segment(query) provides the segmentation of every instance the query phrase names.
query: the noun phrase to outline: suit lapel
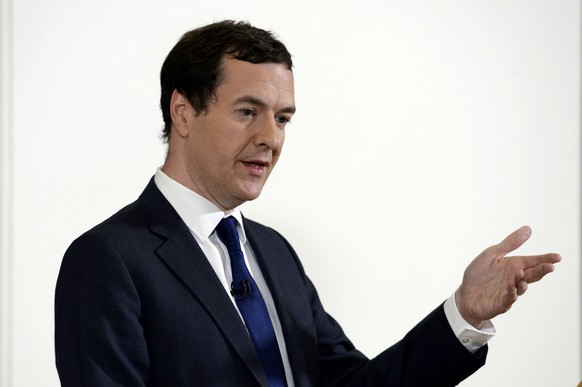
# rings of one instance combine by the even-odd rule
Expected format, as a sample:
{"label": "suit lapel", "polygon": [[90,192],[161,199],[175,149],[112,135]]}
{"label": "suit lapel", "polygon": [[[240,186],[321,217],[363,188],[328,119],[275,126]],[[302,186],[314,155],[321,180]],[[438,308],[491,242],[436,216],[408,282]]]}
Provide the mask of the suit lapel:
{"label": "suit lapel", "polygon": [[204,307],[244,362],[261,385],[268,386],[268,382],[260,364],[259,358],[246,329],[223,287],[202,251],[189,230],[169,203],[160,192],[152,179],[140,198],[140,204],[148,220],[151,231],[167,239],[158,249],[156,253],[181,280],[190,290],[193,295]]}
{"label": "suit lapel", "polygon": [[263,228],[255,226],[244,218],[246,234],[274,300],[279,318],[281,323],[288,355],[296,386],[308,386],[312,384],[309,378],[308,368],[305,362],[305,354],[299,331],[314,321],[310,312],[311,308],[303,292],[304,286],[296,264],[288,248],[283,242],[281,238],[275,238],[273,233],[265,233]]}

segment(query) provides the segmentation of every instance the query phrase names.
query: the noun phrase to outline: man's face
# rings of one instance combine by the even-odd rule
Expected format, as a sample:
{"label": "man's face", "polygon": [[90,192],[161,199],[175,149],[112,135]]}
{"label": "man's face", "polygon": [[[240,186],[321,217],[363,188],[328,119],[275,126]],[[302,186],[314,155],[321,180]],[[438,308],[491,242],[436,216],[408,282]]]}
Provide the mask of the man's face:
{"label": "man's face", "polygon": [[257,198],[280,155],[285,137],[285,127],[295,110],[293,74],[285,65],[269,63],[257,64],[231,59],[223,59],[223,78],[216,91],[216,98],[210,102],[206,112],[196,116],[192,107],[187,103],[187,136],[182,138],[184,142],[184,168],[187,175],[182,183],[214,203],[223,210],[231,209],[247,201]]}

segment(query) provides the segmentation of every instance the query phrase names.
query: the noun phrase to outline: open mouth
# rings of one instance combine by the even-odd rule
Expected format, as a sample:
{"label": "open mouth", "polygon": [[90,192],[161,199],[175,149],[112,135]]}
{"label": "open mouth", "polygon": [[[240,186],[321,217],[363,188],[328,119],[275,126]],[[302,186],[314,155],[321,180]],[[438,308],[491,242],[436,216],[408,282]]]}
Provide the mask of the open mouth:
{"label": "open mouth", "polygon": [[257,176],[262,176],[267,170],[270,164],[270,163],[258,160],[254,160],[252,161],[243,161],[242,163],[245,167],[247,171],[249,171],[252,175]]}
{"label": "open mouth", "polygon": [[242,162],[245,166],[250,167],[256,169],[262,169],[268,167],[269,163],[261,161],[244,161]]}

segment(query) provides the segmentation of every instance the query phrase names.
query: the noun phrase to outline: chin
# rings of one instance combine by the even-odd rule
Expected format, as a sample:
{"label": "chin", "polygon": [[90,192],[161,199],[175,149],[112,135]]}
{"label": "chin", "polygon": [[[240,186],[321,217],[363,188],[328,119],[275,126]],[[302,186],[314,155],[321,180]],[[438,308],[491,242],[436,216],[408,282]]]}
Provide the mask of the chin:
{"label": "chin", "polygon": [[259,192],[255,194],[251,194],[247,195],[245,201],[252,201],[256,199],[260,196],[260,192]]}
{"label": "chin", "polygon": [[241,203],[241,204],[248,201],[252,201],[258,198],[262,192],[264,185],[265,181],[259,181],[256,180],[252,181],[240,181],[239,184],[229,187],[232,189],[230,190],[232,197],[238,199]]}
{"label": "chin", "polygon": [[258,198],[260,195],[262,191],[262,186],[260,189],[246,190],[243,192],[241,192],[240,198],[241,198],[243,202],[252,201]]}

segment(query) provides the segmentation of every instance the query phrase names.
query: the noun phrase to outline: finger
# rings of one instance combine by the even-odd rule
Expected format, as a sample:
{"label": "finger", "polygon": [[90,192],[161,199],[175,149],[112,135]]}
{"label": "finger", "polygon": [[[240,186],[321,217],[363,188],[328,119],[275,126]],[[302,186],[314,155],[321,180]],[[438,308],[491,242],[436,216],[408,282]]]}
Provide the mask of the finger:
{"label": "finger", "polygon": [[519,281],[516,285],[517,291],[517,295],[519,296],[523,295],[526,291],[528,287],[528,283],[525,281]]}
{"label": "finger", "polygon": [[491,247],[491,251],[497,256],[504,256],[518,248],[530,238],[532,231],[529,226],[523,226],[506,237],[503,241],[498,244]]}
{"label": "finger", "polygon": [[550,263],[544,263],[544,264],[525,270],[523,280],[528,283],[533,283],[538,281],[542,279],[545,275],[550,273],[554,271],[554,265]]}
{"label": "finger", "polygon": [[551,253],[547,254],[527,256],[515,257],[509,259],[514,258],[520,260],[525,270],[536,267],[541,265],[548,264],[553,264],[557,263],[561,261],[561,256],[558,254]]}
{"label": "finger", "polygon": [[513,284],[508,284],[507,287],[507,291],[504,297],[504,300],[502,306],[503,310],[502,313],[504,313],[508,311],[511,307],[517,300],[518,296],[518,292],[517,287]]}

